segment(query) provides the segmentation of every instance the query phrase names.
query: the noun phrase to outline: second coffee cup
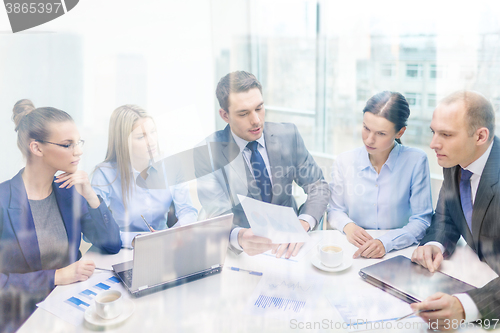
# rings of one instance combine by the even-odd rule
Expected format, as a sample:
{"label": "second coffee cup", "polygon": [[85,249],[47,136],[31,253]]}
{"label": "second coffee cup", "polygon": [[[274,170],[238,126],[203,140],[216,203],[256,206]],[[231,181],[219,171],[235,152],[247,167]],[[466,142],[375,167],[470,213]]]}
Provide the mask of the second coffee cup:
{"label": "second coffee cup", "polygon": [[121,292],[116,290],[110,290],[100,293],[95,299],[95,307],[97,315],[104,319],[113,319],[117,317],[122,313],[123,307],[123,298]]}

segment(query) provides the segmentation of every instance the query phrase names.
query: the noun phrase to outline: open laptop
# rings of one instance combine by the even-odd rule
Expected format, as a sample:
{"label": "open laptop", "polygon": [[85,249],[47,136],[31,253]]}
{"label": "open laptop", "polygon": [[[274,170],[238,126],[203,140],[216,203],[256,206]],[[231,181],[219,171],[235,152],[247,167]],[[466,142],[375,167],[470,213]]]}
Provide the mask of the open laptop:
{"label": "open laptop", "polygon": [[408,258],[400,255],[364,268],[359,271],[359,275],[367,282],[409,303],[419,302],[423,300],[437,292],[441,292],[449,294],[460,293],[475,289],[475,287],[457,279],[438,271],[431,273],[425,268],[413,262]]}
{"label": "open laptop", "polygon": [[191,224],[137,236],[135,240],[134,255],[133,260],[115,265],[113,265],[113,269],[129,291],[131,295],[138,297],[195,280],[221,272],[226,255],[233,218],[233,214],[229,214]]}

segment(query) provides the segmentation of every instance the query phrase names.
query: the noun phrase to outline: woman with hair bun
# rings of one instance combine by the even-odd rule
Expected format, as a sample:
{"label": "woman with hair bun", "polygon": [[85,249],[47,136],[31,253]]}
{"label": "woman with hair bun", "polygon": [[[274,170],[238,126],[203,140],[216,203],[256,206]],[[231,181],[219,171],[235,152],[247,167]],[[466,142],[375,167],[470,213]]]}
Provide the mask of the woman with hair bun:
{"label": "woman with hair bun", "polygon": [[[92,189],[87,174],[78,168],[83,144],[74,121],[68,113],[51,107],[35,108],[29,100],[23,99],[15,104],[13,111],[18,146],[26,160],[26,166],[13,178],[0,184],[0,303],[2,316],[10,312],[9,318],[0,318],[1,331],[9,331],[19,324],[35,309],[35,304],[43,299],[56,286],[87,280],[93,273],[95,266],[91,260],[78,261],[81,256],[79,249],[82,232],[93,244],[108,253],[117,253],[121,247],[118,227],[107,207]],[[12,311],[12,302],[20,304],[19,311]],[[64,172],[54,178],[57,171]]]}
{"label": "woman with hair bun", "polygon": [[[331,226],[345,233],[349,242],[358,247],[354,257],[380,258],[390,251],[401,249],[417,243],[424,235],[430,223],[433,210],[431,198],[430,176],[427,155],[422,150],[402,145],[400,139],[405,132],[410,111],[407,101],[401,93],[385,91],[375,95],[368,100],[364,109],[362,137],[365,146],[339,155],[332,166],[331,196],[328,211],[328,221]],[[364,229],[391,229],[375,240]]]}
{"label": "woman with hair bun", "polygon": [[97,165],[92,178],[92,185],[96,193],[100,194],[110,209],[121,230],[122,241],[123,247],[130,247],[133,236],[140,232],[149,231],[141,216],[142,215],[155,231],[168,228],[167,219],[171,205],[175,207],[175,216],[178,220],[177,225],[184,225],[197,221],[197,211],[192,204],[188,186],[184,184],[174,184],[177,180],[167,178],[166,166],[163,161],[155,163],[159,158],[160,154],[156,126],[151,116],[143,109],[135,105],[128,104],[121,106],[114,110],[110,118],[108,140],[108,148],[104,162]]}

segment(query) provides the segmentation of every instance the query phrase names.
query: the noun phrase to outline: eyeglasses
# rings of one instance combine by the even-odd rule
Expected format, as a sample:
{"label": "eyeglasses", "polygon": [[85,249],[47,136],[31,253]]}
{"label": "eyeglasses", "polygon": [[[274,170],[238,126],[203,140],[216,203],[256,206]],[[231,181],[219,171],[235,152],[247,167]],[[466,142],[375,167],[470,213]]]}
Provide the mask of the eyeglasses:
{"label": "eyeglasses", "polygon": [[77,145],[80,149],[81,148],[84,146],[85,141],[83,140],[79,140],[79,141],[75,143],[75,142],[68,144],[63,144],[55,143],[47,141],[39,140],[34,140],[41,143],[46,143],[56,145],[62,147],[63,147],[69,150],[74,150],[74,149]]}

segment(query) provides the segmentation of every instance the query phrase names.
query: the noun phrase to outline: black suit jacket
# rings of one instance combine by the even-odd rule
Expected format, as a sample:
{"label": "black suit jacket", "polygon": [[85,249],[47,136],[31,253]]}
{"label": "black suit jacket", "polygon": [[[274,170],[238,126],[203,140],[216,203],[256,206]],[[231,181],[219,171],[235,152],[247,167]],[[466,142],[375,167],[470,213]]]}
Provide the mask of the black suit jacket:
{"label": "black suit jacket", "polygon": [[[449,257],[454,251],[458,240],[462,235],[467,243],[477,254],[481,261],[486,262],[496,273],[500,274],[500,144],[500,138],[495,137],[492,149],[482,174],[474,202],[472,217],[472,234],[469,229],[461,206],[459,185],[460,177],[460,166],[449,168],[443,168],[444,180],[439,196],[435,213],[432,219],[431,225],[420,245],[433,241],[441,243],[445,248],[444,256]],[[483,319],[500,319],[500,278],[496,278],[483,287],[467,292],[478,307]]]}

